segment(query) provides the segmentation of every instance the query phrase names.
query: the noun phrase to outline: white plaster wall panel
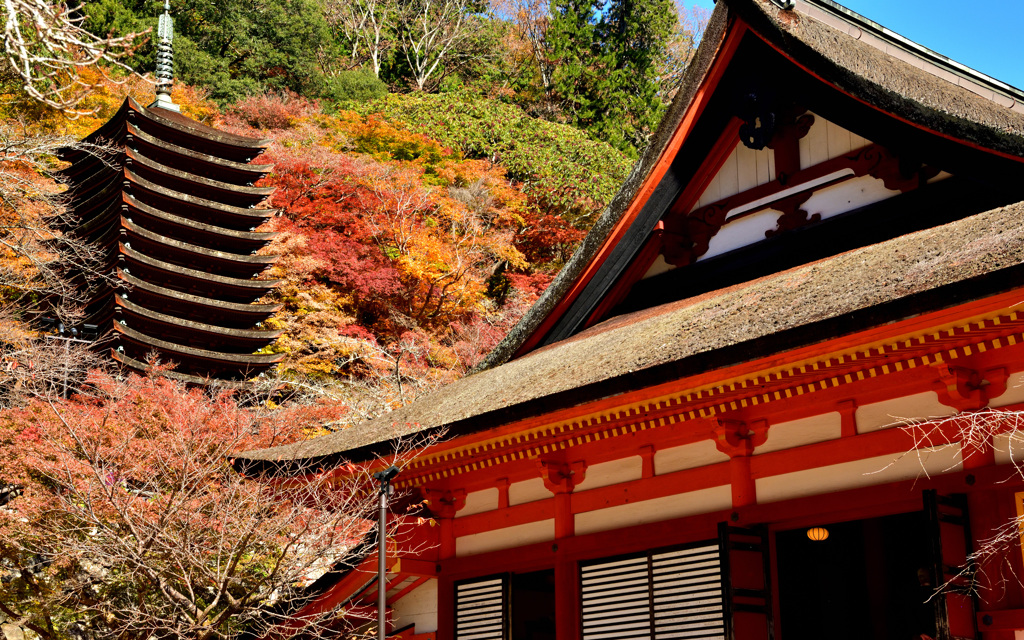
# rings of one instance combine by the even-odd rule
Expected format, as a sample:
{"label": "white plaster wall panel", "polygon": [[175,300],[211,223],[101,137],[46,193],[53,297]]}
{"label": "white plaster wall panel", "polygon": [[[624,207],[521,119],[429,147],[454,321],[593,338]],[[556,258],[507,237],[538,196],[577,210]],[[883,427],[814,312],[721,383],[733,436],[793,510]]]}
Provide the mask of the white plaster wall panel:
{"label": "white plaster wall panel", "polygon": [[799,140],[800,164],[802,170],[821,163],[828,159],[827,130],[826,121],[817,114],[813,114],[814,120],[807,134]]}
{"label": "white plaster wall panel", "polygon": [[415,624],[415,633],[419,634],[437,631],[437,579],[431,579],[404,596],[393,605],[393,613],[396,628],[401,628],[411,624]]}
{"label": "white plaster wall panel", "polygon": [[734,222],[724,225],[720,231],[710,239],[708,250],[704,255],[698,257],[697,261],[705,260],[720,255],[737,248],[753,244],[766,239],[766,231],[776,228],[778,219],[783,213],[772,209],[767,209],[739,219]]}
{"label": "white plaster wall panel", "polygon": [[456,513],[456,518],[475,514],[497,509],[499,493],[497,487],[484,490],[471,492],[466,495],[465,507]]}
{"label": "white plaster wall panel", "polygon": [[893,427],[905,424],[907,420],[924,418],[943,417],[955,414],[956,410],[940,403],[935,392],[929,391],[894,399],[865,405],[856,408],[856,417],[858,433],[865,433]]}
{"label": "white plaster wall panel", "polygon": [[553,495],[545,486],[542,478],[538,477],[524,481],[512,483],[509,487],[509,504],[514,505],[521,504],[538,500],[549,498]]}
{"label": "white plaster wall panel", "polygon": [[[853,178],[832,186],[823,188],[815,192],[802,207],[810,215],[818,214],[823,220],[899,195],[899,191],[886,189],[882,181],[868,176]],[[746,246],[765,240],[767,231],[775,229],[782,212],[774,209],[764,210],[726,223],[710,241],[708,250],[698,261],[714,257],[740,247]],[[815,185],[811,182],[761,199],[730,211],[730,218],[780,199],[790,194]],[[824,177],[815,182],[822,184],[844,175],[852,175],[852,170],[846,169]]]}
{"label": "white plaster wall panel", "polygon": [[814,121],[807,135],[800,139],[799,144],[801,169],[805,169],[869,145],[870,141],[812,113]]}
{"label": "white plaster wall panel", "polygon": [[654,458],[655,473],[660,475],[686,469],[724,462],[729,460],[729,456],[721,452],[710,438],[704,441],[656,451]]}
{"label": "white plaster wall panel", "polygon": [[1024,460],[1024,434],[1017,432],[1011,433],[1006,433],[993,436],[993,447],[995,460],[996,464],[1019,463]]}
{"label": "white plaster wall panel", "polygon": [[642,478],[643,459],[639,456],[632,457],[591,465],[586,470],[584,481],[574,487],[576,492],[622,483]]}
{"label": "white plaster wall panel", "polygon": [[[722,177],[721,171],[713,177],[699,197],[692,209],[696,209],[717,201],[722,199]],[[734,150],[731,155],[727,158],[724,164],[735,167],[736,161],[736,151]]]}
{"label": "white plaster wall panel", "polygon": [[1024,402],[1024,372],[1017,372],[1009,375],[1007,379],[1006,390],[1003,394],[989,401],[989,406],[995,408]]}
{"label": "white plaster wall panel", "polygon": [[732,493],[729,484],[697,491],[616,506],[575,515],[575,535],[580,535],[661,521],[727,509],[732,506]]}
{"label": "white plaster wall panel", "polygon": [[[708,203],[716,201],[736,194],[740,192],[739,181],[738,152],[735,148],[720,169],[714,181],[718,183],[717,196],[716,200],[708,200]],[[743,146],[737,143],[737,147]]]}
{"label": "white plaster wall panel", "polygon": [[935,448],[921,449],[901,454],[882,456],[762,478],[756,480],[757,501],[761,504],[840,491],[890,482],[937,475],[960,470],[962,466],[960,444],[953,444]]}
{"label": "white plaster wall panel", "polygon": [[899,195],[899,191],[886,189],[883,181],[869,176],[862,176],[853,178],[829,187],[816,191],[801,208],[811,216],[818,213],[823,220]]}
{"label": "white plaster wall panel", "polygon": [[456,555],[460,557],[493,551],[518,547],[554,539],[554,518],[541,521],[529,523],[456,538]]}
{"label": "white plaster wall panel", "polygon": [[826,121],[826,133],[828,148],[828,155],[830,159],[847,154],[852,150],[852,137],[850,132],[830,121]]}
{"label": "white plaster wall panel", "polygon": [[693,210],[732,196],[775,179],[775,169],[774,152],[770,149],[752,150],[737,142],[737,145],[723,163],[719,171],[708,184],[693,207]]}
{"label": "white plaster wall panel", "polygon": [[770,425],[766,442],[755,449],[754,455],[757,455],[840,438],[842,431],[841,415],[837,412],[832,412],[797,420],[779,423]]}

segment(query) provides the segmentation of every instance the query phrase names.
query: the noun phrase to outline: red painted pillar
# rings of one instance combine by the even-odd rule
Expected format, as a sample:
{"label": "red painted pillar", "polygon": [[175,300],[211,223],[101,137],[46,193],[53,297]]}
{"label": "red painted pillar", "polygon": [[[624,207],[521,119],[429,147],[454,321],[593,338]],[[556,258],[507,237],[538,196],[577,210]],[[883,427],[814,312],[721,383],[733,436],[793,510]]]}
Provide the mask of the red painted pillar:
{"label": "red painted pillar", "polygon": [[[998,618],[998,612],[1008,610],[1020,610],[1024,601],[1024,586],[1013,576],[1021,574],[1021,551],[1019,546],[1010,543],[1006,550],[1007,556],[1000,555],[983,559],[977,568],[978,592],[978,630],[982,632],[982,640],[1014,640],[1015,632],[1011,629],[992,628],[986,624],[986,619]],[[968,507],[973,543],[976,551],[980,542],[989,539],[1016,517],[1015,497],[1012,488],[972,492],[968,494]],[[989,618],[984,615],[990,611]]]}
{"label": "red painted pillar", "polygon": [[733,508],[738,508],[757,504],[755,480],[751,477],[751,459],[749,455],[741,454],[730,458],[730,477]]}
{"label": "red painted pillar", "polygon": [[577,640],[579,633],[579,587],[576,564],[567,554],[563,542],[574,536],[574,516],[572,510],[572,493],[576,485],[584,480],[586,465],[582,461],[569,464],[556,461],[541,461],[540,466],[542,477],[547,488],[554,493],[555,509],[555,541],[552,546],[555,553],[555,596],[556,614],[555,628],[557,640]]}
{"label": "red painted pillar", "polygon": [[750,426],[740,421],[716,418],[711,432],[719,450],[730,456],[730,478],[733,507],[738,508],[756,504],[756,484],[751,475],[750,457],[755,448],[766,441],[768,432],[768,423],[763,420],[754,421]]}
{"label": "red painted pillar", "polygon": [[454,532],[454,518],[457,512],[465,506],[465,492],[461,490],[445,490],[427,489],[425,493],[429,502],[429,507],[439,524],[438,556],[441,569],[438,579],[438,606],[437,617],[438,623],[437,640],[454,640],[455,615],[454,588],[452,580],[446,574],[446,561],[456,556],[456,538]]}
{"label": "red painted pillar", "polygon": [[437,618],[438,627],[436,636],[437,640],[454,640],[455,616],[454,583],[446,574],[444,562],[441,562],[441,571],[438,577],[438,596],[437,601],[438,605]]}

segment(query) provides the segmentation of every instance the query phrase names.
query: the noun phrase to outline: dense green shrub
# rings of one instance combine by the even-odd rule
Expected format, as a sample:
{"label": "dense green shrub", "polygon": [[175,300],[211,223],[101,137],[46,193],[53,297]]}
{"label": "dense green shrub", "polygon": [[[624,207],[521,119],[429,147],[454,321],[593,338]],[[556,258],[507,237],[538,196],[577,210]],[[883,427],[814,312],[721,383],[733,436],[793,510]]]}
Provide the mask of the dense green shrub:
{"label": "dense green shrub", "polygon": [[531,117],[516,106],[463,93],[434,94],[417,93],[406,95],[394,94],[359,107],[364,114],[377,113],[393,124],[403,123],[412,131],[425,134],[469,158],[484,158],[503,165],[509,178],[523,184],[525,192],[542,211],[561,216],[578,228],[588,228],[604,205],[613,197],[630,169],[631,162],[624,154],[605,143],[592,140],[585,133],[571,127]]}
{"label": "dense green shrub", "polygon": [[370,101],[382,98],[387,95],[388,91],[387,85],[368,70],[360,69],[356,70],[342,71],[335,76],[327,79],[325,88],[322,95],[323,98],[334,102],[345,103],[358,103]]}

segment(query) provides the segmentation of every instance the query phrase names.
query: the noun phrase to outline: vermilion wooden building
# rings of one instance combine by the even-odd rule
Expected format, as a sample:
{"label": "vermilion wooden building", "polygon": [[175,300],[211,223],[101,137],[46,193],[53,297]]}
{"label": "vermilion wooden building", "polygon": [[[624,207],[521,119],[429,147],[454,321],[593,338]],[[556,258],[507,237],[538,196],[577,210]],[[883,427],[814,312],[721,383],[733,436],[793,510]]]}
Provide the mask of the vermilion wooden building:
{"label": "vermilion wooden building", "polygon": [[[396,634],[444,639],[782,638],[1016,638],[1024,631],[1021,543],[1015,527],[1024,485],[1012,463],[1022,444],[1003,415],[994,416],[997,433],[960,431],[991,409],[1018,411],[1024,392],[1024,94],[897,36],[828,0],[798,0],[788,8],[766,0],[720,0],[682,90],[636,170],[548,292],[477,373],[375,421],[292,446],[247,453],[239,464],[284,472],[300,462],[333,469],[338,477],[389,453],[397,434],[446,432],[446,437],[401,471],[398,487],[428,499],[434,524],[407,525],[386,586]],[[376,600],[372,556],[361,569],[334,578],[314,607],[354,611]],[[1001,552],[972,567],[965,556],[998,531],[1008,535]],[[901,428],[910,419],[936,419],[925,431]],[[955,589],[925,602],[937,586],[952,579]]]}
{"label": "vermilion wooden building", "polygon": [[[222,132],[179,114],[172,103],[160,101],[144,108],[129,97],[115,116],[78,146],[65,150],[61,157],[71,165],[55,177],[69,185],[66,195],[76,226],[65,231],[95,244],[103,254],[103,268],[114,276],[97,289],[85,309],[85,323],[97,326],[102,333],[113,331],[112,357],[128,367],[145,371],[150,354],[177,365],[168,375],[192,383],[216,382],[229,386],[263,371],[281,359],[279,355],[256,354],[280,334],[259,327],[278,307],[255,303],[277,283],[257,278],[276,258],[257,254],[273,234],[254,231],[276,211],[257,207],[273,189],[251,186],[272,167],[249,163],[263,151],[269,142]],[[93,287],[95,278],[77,275],[81,287]]]}

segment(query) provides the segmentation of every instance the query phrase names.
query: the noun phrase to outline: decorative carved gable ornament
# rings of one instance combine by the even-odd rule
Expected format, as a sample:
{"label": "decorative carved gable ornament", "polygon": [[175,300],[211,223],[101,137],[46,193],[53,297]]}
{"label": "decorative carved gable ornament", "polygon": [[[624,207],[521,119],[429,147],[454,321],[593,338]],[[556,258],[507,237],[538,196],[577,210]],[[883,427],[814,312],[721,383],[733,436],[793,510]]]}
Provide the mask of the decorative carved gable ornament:
{"label": "decorative carved gable ornament", "polygon": [[[799,139],[805,135],[813,123],[813,115],[803,114],[786,119],[785,124],[777,129],[769,147],[776,151],[776,178],[770,182],[688,212],[672,211],[665,218],[661,253],[669,264],[679,267],[694,263],[709,250],[711,239],[728,223],[769,209],[781,211],[776,227],[765,232],[767,238],[820,221],[822,214],[805,211],[801,207],[817,191],[859,177],[868,176],[882,181],[886,189],[903,193],[919,188],[939,173],[938,169],[898,155],[878,144],[873,144],[802,170],[795,169],[799,164]],[[820,180],[845,169],[851,171],[825,182]],[[758,206],[742,209],[746,205],[762,201]],[[807,184],[807,189],[793,191],[796,187]],[[777,200],[771,200],[772,194],[781,194]],[[739,213],[729,216],[730,212],[738,209]]]}

